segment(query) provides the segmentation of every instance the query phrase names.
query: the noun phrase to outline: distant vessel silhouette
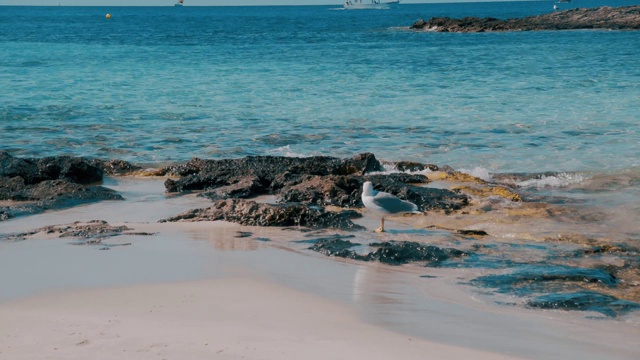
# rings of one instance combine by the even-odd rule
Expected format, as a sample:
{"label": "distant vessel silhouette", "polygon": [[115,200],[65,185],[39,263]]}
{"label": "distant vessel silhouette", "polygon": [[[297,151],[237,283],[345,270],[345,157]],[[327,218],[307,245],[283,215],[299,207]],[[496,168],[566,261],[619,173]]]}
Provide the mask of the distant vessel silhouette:
{"label": "distant vessel silhouette", "polygon": [[344,9],[352,10],[369,9],[387,9],[394,8],[399,5],[400,0],[387,1],[381,0],[346,0],[343,5]]}

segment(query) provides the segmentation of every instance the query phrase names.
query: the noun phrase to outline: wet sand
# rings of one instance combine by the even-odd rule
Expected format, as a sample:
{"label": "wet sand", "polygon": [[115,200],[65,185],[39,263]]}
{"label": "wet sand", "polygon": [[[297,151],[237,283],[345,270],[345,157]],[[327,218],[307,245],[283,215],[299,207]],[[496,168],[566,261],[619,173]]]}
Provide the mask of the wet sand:
{"label": "wet sand", "polygon": [[[165,197],[160,180],[118,179],[107,185],[121,192],[127,201],[101,203],[11,220],[0,224],[0,233],[19,232],[47,225],[103,219],[115,225],[124,224],[138,231],[154,232],[154,236],[118,236],[104,241],[115,246],[104,252],[94,245],[71,245],[73,239],[33,238],[16,242],[0,242],[0,358],[95,358],[97,353],[103,358],[249,358],[285,359],[290,358],[435,358],[529,358],[636,359],[639,355],[640,326],[636,316],[623,319],[591,318],[580,312],[533,310],[494,304],[494,299],[458,282],[482,273],[479,269],[422,268],[418,266],[393,267],[326,258],[290,241],[304,239],[306,233],[270,228],[243,227],[223,222],[157,224],[157,220],[190,208],[207,206],[209,201],[191,196]],[[400,240],[425,235],[402,218],[389,223],[394,231],[379,236]],[[373,229],[377,219],[365,217],[358,222]],[[252,232],[252,238],[236,238],[238,231]],[[357,233],[366,240],[379,235]],[[437,240],[438,231],[428,231]]]}

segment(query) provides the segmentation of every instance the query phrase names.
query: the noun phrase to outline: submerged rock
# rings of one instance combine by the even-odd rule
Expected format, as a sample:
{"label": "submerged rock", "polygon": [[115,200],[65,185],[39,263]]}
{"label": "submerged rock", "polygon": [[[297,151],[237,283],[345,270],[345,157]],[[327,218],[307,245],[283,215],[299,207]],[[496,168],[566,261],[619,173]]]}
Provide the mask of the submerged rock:
{"label": "submerged rock", "polygon": [[540,296],[528,301],[527,305],[534,308],[587,311],[592,311],[600,313],[610,317],[616,317],[625,313],[632,311],[640,310],[640,304],[633,302],[621,300],[613,296],[591,291],[579,291],[581,292],[563,293],[557,293]]}
{"label": "submerged rock", "polygon": [[512,292],[518,287],[542,287],[547,282],[561,282],[563,283],[572,282],[588,284],[597,284],[609,287],[617,286],[617,278],[613,275],[600,269],[582,268],[557,265],[540,266],[530,265],[508,274],[495,274],[482,276],[473,280],[472,283],[485,287],[496,288],[500,292]]}
{"label": "submerged rock", "polygon": [[370,260],[374,260],[391,265],[399,265],[411,262],[426,262],[426,266],[437,266],[438,264],[451,258],[460,258],[468,254],[458,249],[450,248],[442,248],[435,246],[422,244],[416,242],[398,241],[389,241],[391,242],[375,243],[369,246],[378,247],[378,249],[368,255]]}
{"label": "submerged rock", "polygon": [[543,15],[502,20],[495,18],[489,18],[467,17],[459,19],[454,19],[446,17],[442,18],[434,17],[427,21],[421,20],[414,23],[411,28],[415,29],[440,32],[475,32],[520,31],[552,30],[589,29],[611,29],[616,30],[623,29],[636,30],[640,29],[640,6],[619,7],[615,8],[606,6],[597,8],[582,8],[563,11],[558,11]]}
{"label": "submerged rock", "polygon": [[119,236],[129,235],[144,236],[154,235],[153,233],[141,232],[135,232],[130,228],[126,226],[113,226],[102,220],[94,220],[87,222],[75,222],[71,224],[57,225],[48,226],[21,233],[4,235],[0,235],[0,241],[19,241],[42,234],[48,237],[54,236],[60,238],[71,238],[76,240],[71,245],[97,245],[101,246],[100,250],[107,250],[116,246],[123,246],[132,245],[130,243],[107,244],[102,242],[106,239]]}
{"label": "submerged rock", "polygon": [[308,206],[299,204],[273,205],[238,199],[217,200],[214,205],[208,208],[191,210],[180,214],[174,217],[159,221],[163,222],[190,221],[206,221],[223,220],[249,226],[278,226],[282,227],[297,226],[312,228],[333,228],[345,230],[364,230],[362,226],[354,224],[350,219],[358,215],[356,212],[345,211],[338,213],[326,211],[321,208],[312,208]]}
{"label": "submerged rock", "polygon": [[400,265],[415,262],[426,262],[425,266],[437,266],[438,264],[451,258],[462,257],[468,254],[458,249],[448,248],[440,248],[436,246],[421,244],[416,242],[394,241],[370,244],[369,246],[378,248],[374,251],[363,255],[349,249],[359,245],[340,238],[329,238],[315,242],[309,249],[319,252],[328,256],[334,256],[363,261],[376,261],[390,265]]}

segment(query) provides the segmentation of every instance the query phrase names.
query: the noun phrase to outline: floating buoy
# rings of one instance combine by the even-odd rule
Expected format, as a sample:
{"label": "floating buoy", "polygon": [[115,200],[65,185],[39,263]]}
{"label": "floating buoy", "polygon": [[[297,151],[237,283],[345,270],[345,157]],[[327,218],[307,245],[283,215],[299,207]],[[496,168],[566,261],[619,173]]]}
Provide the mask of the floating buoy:
{"label": "floating buoy", "polygon": [[107,15],[106,13],[106,19],[110,19],[111,17],[112,16],[108,13]]}

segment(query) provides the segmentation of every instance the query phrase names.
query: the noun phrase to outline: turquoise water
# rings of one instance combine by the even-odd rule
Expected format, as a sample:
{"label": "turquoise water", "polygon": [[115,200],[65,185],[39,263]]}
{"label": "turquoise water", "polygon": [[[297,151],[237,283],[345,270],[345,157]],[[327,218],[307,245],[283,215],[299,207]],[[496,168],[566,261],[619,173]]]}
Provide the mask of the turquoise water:
{"label": "turquoise water", "polygon": [[[0,148],[18,156],[72,155],[121,159],[146,164],[182,161],[195,157],[222,158],[264,154],[302,156],[323,154],[342,157],[368,151],[385,160],[412,160],[469,169],[478,167],[492,172],[589,171],[632,171],[640,165],[640,31],[588,31],[458,34],[415,32],[407,29],[416,20],[433,16],[493,16],[503,18],[550,13],[553,2],[499,3],[402,5],[398,10],[342,11],[336,6],[266,7],[0,7]],[[640,2],[581,0],[561,7],[636,4]]]}

